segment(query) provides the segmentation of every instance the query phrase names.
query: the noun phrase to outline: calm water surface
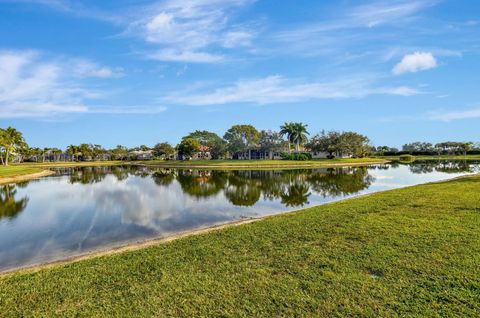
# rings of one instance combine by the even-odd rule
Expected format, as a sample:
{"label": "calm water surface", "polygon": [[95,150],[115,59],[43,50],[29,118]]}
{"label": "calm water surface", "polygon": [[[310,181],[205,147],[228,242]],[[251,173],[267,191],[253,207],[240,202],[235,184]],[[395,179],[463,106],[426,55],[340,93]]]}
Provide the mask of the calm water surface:
{"label": "calm water surface", "polygon": [[353,168],[251,171],[245,170],[238,171],[167,169],[160,169],[141,167],[98,167],[57,169],[56,175],[33,181],[0,187],[0,271],[52,261],[139,241],[171,235],[180,232],[224,223],[246,218],[253,218],[280,213],[358,195],[428,182],[437,181],[480,171],[478,162],[460,162],[423,162],[410,165],[392,164]]}

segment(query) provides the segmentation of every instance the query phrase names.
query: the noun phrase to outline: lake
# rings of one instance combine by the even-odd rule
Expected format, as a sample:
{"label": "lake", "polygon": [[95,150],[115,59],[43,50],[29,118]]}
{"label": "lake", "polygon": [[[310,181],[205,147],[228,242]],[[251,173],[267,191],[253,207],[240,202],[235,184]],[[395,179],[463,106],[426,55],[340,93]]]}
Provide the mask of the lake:
{"label": "lake", "polygon": [[55,169],[56,175],[13,185],[0,186],[0,271],[49,262],[156,238],[166,237],[180,232],[222,224],[243,219],[254,218],[281,213],[359,195],[441,180],[479,172],[480,166],[478,162],[457,161],[453,162],[444,161],[438,162],[429,161],[412,164],[379,164],[366,167],[356,167],[321,169],[272,170],[205,170],[152,168],[140,166],[92,167]]}

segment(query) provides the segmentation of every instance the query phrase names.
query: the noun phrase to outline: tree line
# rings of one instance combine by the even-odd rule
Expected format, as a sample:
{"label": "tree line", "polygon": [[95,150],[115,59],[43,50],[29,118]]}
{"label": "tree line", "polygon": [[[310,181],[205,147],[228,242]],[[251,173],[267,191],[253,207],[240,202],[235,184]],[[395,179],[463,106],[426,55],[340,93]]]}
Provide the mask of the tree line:
{"label": "tree line", "polygon": [[434,144],[429,142],[424,142],[419,141],[415,142],[409,143],[403,145],[401,150],[385,146],[376,147],[376,154],[383,155],[400,155],[404,154],[419,155],[457,155],[476,154],[480,154],[480,143],[468,142],[447,141]]}
{"label": "tree line", "polygon": [[362,157],[373,155],[423,154],[427,155],[442,154],[465,154],[477,151],[480,153],[480,146],[470,142],[444,142],[435,144],[424,142],[416,142],[404,145],[401,150],[386,146],[372,147],[368,137],[354,131],[322,131],[310,137],[307,124],[299,122],[287,122],[280,126],[278,131],[266,130],[260,130],[249,124],[234,125],[226,131],[222,137],[213,132],[204,130],[196,130],[183,137],[179,143],[175,146],[167,142],[161,142],[151,147],[144,145],[132,148],[119,145],[111,149],[106,149],[100,145],[83,143],[78,145],[70,145],[64,150],[52,147],[41,148],[28,146],[21,132],[12,127],[0,129],[0,163],[7,166],[12,159],[20,162],[25,161],[76,161],[99,160],[143,160],[146,153],[153,158],[164,159],[188,159],[195,156],[199,159],[206,158],[213,159],[236,158],[250,151],[255,151],[280,154],[283,159],[302,159],[311,158],[312,154],[321,153],[327,154],[327,158],[334,158],[339,156]]}

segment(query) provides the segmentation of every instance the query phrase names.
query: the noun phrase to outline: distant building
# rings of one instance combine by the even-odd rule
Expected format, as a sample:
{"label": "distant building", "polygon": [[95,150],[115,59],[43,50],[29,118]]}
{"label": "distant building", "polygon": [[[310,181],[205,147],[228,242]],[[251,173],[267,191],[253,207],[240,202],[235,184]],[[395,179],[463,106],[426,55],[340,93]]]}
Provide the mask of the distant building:
{"label": "distant building", "polygon": [[147,151],[139,150],[136,150],[129,152],[129,157],[134,160],[152,160],[154,156],[152,150],[145,150]]}

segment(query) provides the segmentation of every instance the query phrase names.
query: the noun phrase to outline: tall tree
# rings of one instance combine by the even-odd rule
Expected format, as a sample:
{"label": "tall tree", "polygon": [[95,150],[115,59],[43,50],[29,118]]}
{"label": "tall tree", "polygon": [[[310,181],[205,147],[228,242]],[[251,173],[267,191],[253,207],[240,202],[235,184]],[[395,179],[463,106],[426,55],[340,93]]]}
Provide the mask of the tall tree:
{"label": "tall tree", "polygon": [[203,131],[197,130],[182,138],[183,139],[191,138],[196,140],[203,146],[207,148],[211,155],[212,159],[218,159],[222,157],[226,154],[226,144],[224,140],[219,136],[216,133],[204,130]]}
{"label": "tall tree", "polygon": [[177,149],[178,153],[182,158],[182,159],[186,159],[192,157],[198,150],[200,146],[200,144],[197,139],[189,138],[185,138],[187,139],[183,139],[179,145],[177,145]]}
{"label": "tall tree", "polygon": [[127,158],[128,152],[128,148],[125,148],[127,147],[121,145],[117,145],[117,147],[111,150],[111,152],[116,160],[124,160]]}
{"label": "tall tree", "polygon": [[285,147],[287,146],[288,142],[283,139],[281,134],[279,132],[275,132],[270,130],[262,130],[260,134],[261,134],[261,136],[259,142],[260,149],[263,151],[272,152],[284,151]]}
{"label": "tall tree", "polygon": [[154,146],[153,151],[154,156],[159,157],[168,157],[175,154],[175,149],[167,142],[161,142],[163,143],[158,143]]}
{"label": "tall tree", "polygon": [[281,136],[287,136],[288,144],[288,149],[290,153],[291,151],[291,144],[293,143],[293,139],[294,129],[292,123],[288,123],[286,122],[281,126],[280,127],[280,132]]}
{"label": "tall tree", "polygon": [[67,148],[66,152],[70,155],[72,159],[71,161],[75,161],[76,158],[79,151],[78,147],[74,145],[69,145]]}
{"label": "tall tree", "polygon": [[228,149],[231,153],[236,154],[248,151],[249,150],[256,146],[260,139],[260,134],[254,126],[250,125],[234,125],[225,133],[224,138],[228,143]]}
{"label": "tall tree", "polygon": [[300,150],[300,146],[306,143],[308,139],[309,132],[307,130],[308,125],[304,124],[300,122],[292,122],[288,123],[284,123],[280,128],[280,135],[286,135],[289,142],[295,145],[295,149],[297,152]]}
{"label": "tall tree", "polygon": [[337,155],[351,155],[359,157],[365,156],[371,149],[369,145],[369,140],[366,136],[353,132],[345,132],[331,131],[327,132],[323,131],[321,133],[314,136],[307,145],[310,150],[315,151],[327,152],[331,158]]}
{"label": "tall tree", "polygon": [[21,132],[12,127],[9,127],[5,129],[0,129],[0,145],[4,151],[4,158],[3,165],[9,165],[9,157],[12,152],[19,148],[26,146],[26,143]]}

